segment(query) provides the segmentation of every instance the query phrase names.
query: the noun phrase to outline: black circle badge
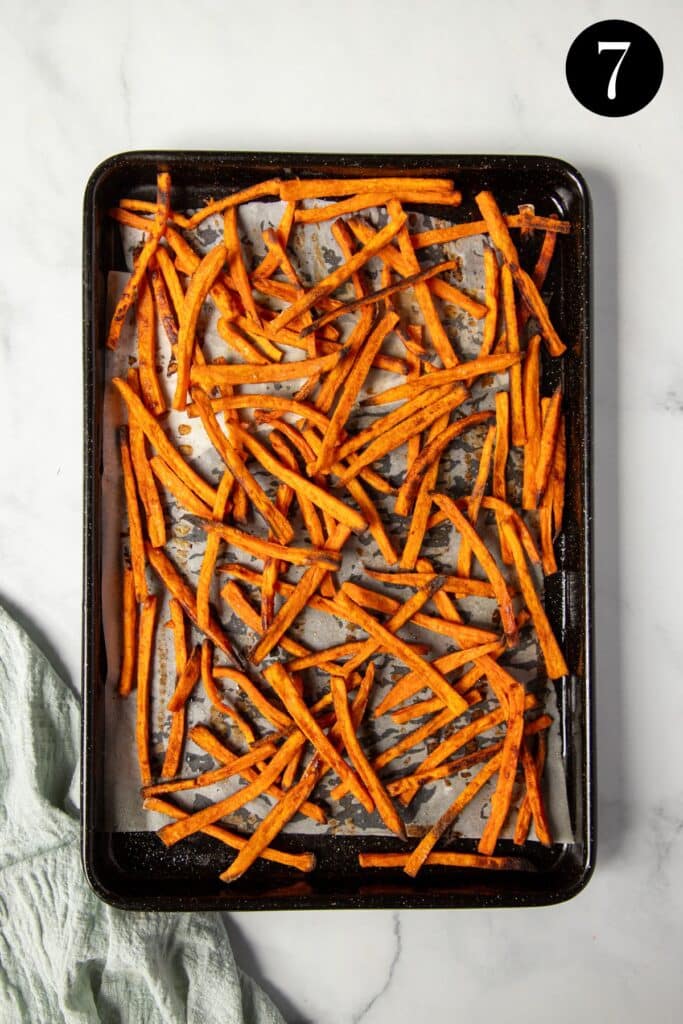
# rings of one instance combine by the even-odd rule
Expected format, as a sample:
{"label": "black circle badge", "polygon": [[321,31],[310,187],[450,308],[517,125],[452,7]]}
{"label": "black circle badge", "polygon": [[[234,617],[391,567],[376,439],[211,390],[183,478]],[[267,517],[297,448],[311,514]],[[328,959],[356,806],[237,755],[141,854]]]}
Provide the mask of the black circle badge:
{"label": "black circle badge", "polygon": [[606,20],[591,25],[579,34],[570,47],[566,61],[566,77],[573,95],[587,109],[597,114],[610,117],[621,117],[635,113],[645,107],[657,94],[663,78],[663,58],[658,45],[649,33],[634,23],[621,20]]}

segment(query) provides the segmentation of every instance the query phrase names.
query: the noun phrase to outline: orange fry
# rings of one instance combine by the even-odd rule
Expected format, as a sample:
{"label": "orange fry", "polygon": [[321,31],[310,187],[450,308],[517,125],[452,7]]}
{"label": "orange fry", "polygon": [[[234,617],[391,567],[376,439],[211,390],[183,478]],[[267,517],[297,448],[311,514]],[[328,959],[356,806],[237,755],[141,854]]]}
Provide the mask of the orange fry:
{"label": "orange fry", "polygon": [[151,291],[146,277],[143,276],[139,283],[136,307],[136,325],[140,388],[146,407],[157,417],[166,411],[166,404],[156,371],[157,354],[156,347],[156,325],[154,305]]}
{"label": "orange fry", "polygon": [[228,384],[232,385],[269,383],[306,378],[319,371],[324,371],[334,367],[343,355],[342,349],[328,355],[308,359],[262,365],[238,364],[228,364],[200,366],[196,365],[192,367],[191,380],[205,390]]}
{"label": "orange fry", "polygon": [[424,836],[418,845],[408,858],[404,866],[404,872],[414,878],[427,859],[434,846],[447,830],[455,821],[461,812],[500,768],[502,754],[497,754],[476,774],[460,793],[456,799]]}
{"label": "orange fry", "polygon": [[[266,846],[259,854],[263,859],[307,873],[315,868],[316,859],[313,853],[294,854],[276,850]],[[220,826],[211,825],[201,830],[206,834],[232,848],[242,850],[247,845],[248,839]],[[144,805],[146,809],[158,812],[177,820],[181,820],[187,817],[187,813],[169,802],[155,797],[146,798]]]}
{"label": "orange fry", "polygon": [[142,784],[147,786],[152,780],[149,745],[150,733],[150,679],[158,598],[153,594],[144,599],[139,617],[137,663],[137,683],[136,724],[135,728],[137,752]]}
{"label": "orange fry", "polygon": [[163,460],[184,483],[211,509],[215,500],[215,490],[191,469],[174,446],[168,439],[162,427],[149,412],[139,398],[123,379],[116,377],[111,381],[126,403],[130,417],[136,421],[144,432],[151,444],[157,451]]}
{"label": "orange fry", "polygon": [[343,742],[353,765],[373,800],[377,811],[387,827],[401,838],[406,839],[405,827],[390,798],[366,757],[362,749],[355,732],[348,706],[346,688],[343,681],[338,677],[333,675],[330,680],[330,684],[336,716]]}
{"label": "orange fry", "polygon": [[118,345],[121,331],[128,312],[136,298],[139,286],[144,277],[149,262],[156,250],[160,239],[165,234],[170,208],[170,194],[171,182],[169,173],[162,172],[157,175],[157,203],[152,208],[154,212],[154,220],[147,225],[149,236],[137,260],[133,271],[118,301],[110,326],[107,342],[107,347],[114,350]]}
{"label": "orange fry", "polygon": [[225,262],[226,251],[224,246],[218,245],[209,251],[201,261],[199,266],[190,279],[181,315],[177,349],[177,382],[172,404],[173,409],[182,410],[185,406],[190,383],[190,372],[196,340],[196,328],[201,308]]}
{"label": "orange fry", "polygon": [[442,178],[378,177],[362,177],[360,178],[314,179],[307,180],[293,179],[282,181],[280,187],[280,196],[282,200],[287,201],[316,198],[327,198],[379,192],[390,194],[396,191],[409,190],[416,192],[454,192],[454,185],[451,180]]}
{"label": "orange fry", "polygon": [[136,653],[137,616],[137,607],[135,589],[134,574],[131,568],[124,566],[122,581],[122,653],[119,680],[119,694],[123,697],[127,697],[132,690]]}
{"label": "orange fry", "polygon": [[316,565],[328,571],[334,571],[338,568],[339,560],[336,554],[324,548],[304,548],[281,544],[248,534],[234,527],[209,521],[204,521],[200,524],[207,533],[216,533],[230,544],[259,558],[276,558],[295,565]]}
{"label": "orange fry", "polygon": [[[259,636],[263,635],[264,629],[258,614],[243,594],[239,587],[233,581],[229,581],[221,591],[221,595],[224,599],[233,613]],[[308,649],[294,640],[283,637],[279,643],[284,650],[298,657],[310,656]],[[274,584],[275,592],[282,591],[282,585],[278,579]],[[265,579],[261,574],[260,580],[262,587]]]}
{"label": "orange fry", "polygon": [[539,383],[540,379],[540,352],[541,338],[538,334],[531,338],[528,344],[523,367],[523,397],[525,424],[527,442],[524,452],[522,508],[530,511],[536,507],[535,494],[535,471],[540,449],[541,429]]}
{"label": "orange fry", "polygon": [[365,265],[371,258],[379,253],[396,235],[406,221],[405,216],[389,223],[377,235],[373,240],[356,253],[347,261],[311,288],[301,297],[280,313],[272,322],[272,326],[276,329],[283,327],[309,309],[322,297],[328,295],[351,277],[353,273]]}
{"label": "orange fry", "polygon": [[237,774],[241,774],[243,769],[251,767],[260,761],[270,759],[277,751],[277,747],[271,743],[266,743],[261,746],[252,749],[244,755],[236,759],[228,765],[206,771],[192,777],[180,779],[173,779],[160,783],[144,787],[141,794],[145,799],[161,795],[198,789],[210,786],[223,781]]}
{"label": "orange fry", "polygon": [[405,399],[411,399],[424,392],[428,392],[435,388],[461,381],[473,379],[479,375],[495,373],[510,369],[515,365],[519,365],[521,358],[518,352],[511,354],[506,353],[486,356],[472,360],[444,370],[439,370],[421,377],[416,381],[411,381],[380,393],[364,401],[363,406],[373,406],[382,405]]}
{"label": "orange fry", "polygon": [[[551,845],[552,841],[540,787],[540,781],[542,777],[547,753],[547,732],[541,732],[538,737],[538,745],[535,760],[531,755],[526,738],[522,750],[522,761],[527,788],[527,792],[519,808],[513,842],[517,845],[523,845],[527,839],[532,817],[532,799],[536,809],[536,817],[540,818],[540,829],[535,820],[537,837],[547,845]],[[530,794],[530,789],[534,790],[533,799]]]}
{"label": "orange fry", "polygon": [[119,442],[124,489],[127,511],[129,531],[130,556],[135,585],[136,598],[138,602],[144,601],[148,594],[145,573],[145,553],[141,519],[130,451],[125,429],[122,428]]}
{"label": "orange fry", "polygon": [[175,312],[171,305],[164,277],[158,265],[158,250],[150,262],[148,270],[148,278],[152,293],[155,310],[162,325],[168,341],[172,349],[177,345],[178,335],[178,324]]}
{"label": "orange fry", "polygon": [[[129,425],[129,439],[131,459],[138,491],[145,513],[148,534],[153,547],[163,546],[166,542],[166,531],[164,515],[147,454],[145,435],[134,420]],[[132,369],[129,373],[129,378],[134,387],[138,385]]]}
{"label": "orange fry", "polygon": [[167,705],[169,711],[176,712],[182,709],[186,704],[200,676],[200,661],[201,649],[197,644],[193,649],[190,656],[180,674],[174,691]]}
{"label": "orange fry", "polygon": [[[508,708],[506,726],[506,733],[500,757],[498,782],[491,801],[491,810],[478,846],[478,852],[485,855],[491,855],[509,813],[515,779],[524,732],[524,688],[518,685],[509,689],[507,693]],[[493,677],[490,677],[493,685]]]}
{"label": "orange fry", "polygon": [[556,679],[568,674],[567,665],[548,621],[545,611],[536,591],[534,584],[527,567],[524,554],[517,532],[509,519],[503,519],[502,528],[513,557],[518,578],[524,599],[532,617],[545,662],[549,678]]}
{"label": "orange fry", "polygon": [[[485,581],[467,579],[463,579],[456,576],[444,576],[443,592],[452,593],[459,598],[475,596],[491,598],[495,596],[491,584]],[[437,574],[423,571],[413,572],[383,572],[365,566],[365,573],[378,581],[398,586],[406,586],[419,587],[433,578]]]}
{"label": "orange fry", "polygon": [[212,824],[260,796],[279,776],[293,754],[305,741],[305,737],[299,733],[288,738],[264,771],[260,773],[254,781],[226,798],[190,815],[180,821],[163,827],[157,834],[166,846],[170,846]]}
{"label": "orange fry", "polygon": [[560,424],[562,395],[561,388],[558,386],[551,399],[544,419],[540,438],[539,451],[534,480],[535,500],[537,506],[546,488],[552,464]]}
{"label": "orange fry", "polygon": [[[447,851],[437,851],[429,854],[424,861],[424,866],[431,867],[440,867],[489,870],[521,870],[524,864],[518,858],[508,857],[487,857],[477,854],[463,853]],[[366,868],[394,868],[405,867],[411,854],[406,853],[383,853],[361,852],[358,856],[360,866]]]}
{"label": "orange fry", "polygon": [[439,509],[446,514],[463,538],[467,539],[472,551],[484,570],[496,594],[503,626],[509,646],[516,646],[518,639],[518,631],[510,593],[503,577],[493,558],[484,543],[471,525],[462,514],[453,500],[442,494],[434,494],[433,498]]}
{"label": "orange fry", "polygon": [[247,314],[255,323],[260,324],[260,319],[256,306],[244,261],[238,232],[237,219],[237,208],[234,204],[226,209],[224,215],[224,243],[227,255],[227,264],[230,275]]}
{"label": "orange fry", "polygon": [[213,514],[212,508],[199,499],[193,491],[175,474],[161,457],[153,456],[150,461],[152,471],[164,488],[174,496],[181,507],[187,511],[197,516],[210,518]]}
{"label": "orange fry", "polygon": [[[172,715],[168,742],[161,774],[162,778],[172,778],[178,773],[185,739],[186,711],[184,707]],[[187,662],[187,644],[185,619],[182,607],[174,597],[170,601],[171,626],[173,633],[176,675],[178,678],[182,673]]]}
{"label": "orange fry", "polygon": [[321,730],[296,688],[290,675],[280,663],[275,663],[264,670],[264,676],[278,694],[293,719],[324,760],[341,779],[347,783],[353,794],[370,814],[374,808],[374,803],[355,771],[346,764],[330,741]]}
{"label": "orange fry", "polygon": [[[197,582],[196,598],[197,604],[197,614],[200,629],[205,630],[210,618],[210,591],[220,547],[220,537],[211,533],[207,538],[203,559]],[[225,517],[229,496],[234,480],[230,472],[226,471],[223,475],[216,494],[216,499],[212,512],[213,517],[221,522]]]}
{"label": "orange fry", "polygon": [[[513,445],[524,445],[526,441],[522,385],[522,371],[520,362],[515,362],[509,368],[511,420],[511,432]],[[502,295],[506,326],[507,346],[508,351],[514,355],[519,355],[520,350],[518,328],[517,311],[515,302],[513,280],[509,265],[505,263],[501,270]]]}
{"label": "orange fry", "polygon": [[210,641],[204,640],[201,647],[201,673],[202,683],[207,696],[213,707],[221,713],[226,715],[233,720],[248,744],[253,743],[256,737],[251,726],[235,708],[221,697],[213,675],[213,653]]}

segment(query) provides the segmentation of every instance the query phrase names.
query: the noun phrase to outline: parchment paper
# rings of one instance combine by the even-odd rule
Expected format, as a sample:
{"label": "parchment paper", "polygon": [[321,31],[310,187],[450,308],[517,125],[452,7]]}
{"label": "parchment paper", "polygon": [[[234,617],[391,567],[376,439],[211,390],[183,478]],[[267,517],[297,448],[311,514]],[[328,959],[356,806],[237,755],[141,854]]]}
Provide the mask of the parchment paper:
{"label": "parchment paper", "polygon": [[[135,330],[131,315],[123,330],[118,350],[107,352],[103,460],[103,608],[108,670],[105,721],[106,820],[111,831],[152,830],[164,823],[160,815],[142,810],[135,750],[135,694],[123,701],[116,693],[119,659],[121,547],[127,552],[128,538],[117,447],[117,427],[125,421],[125,409],[109,382],[135,362]],[[544,784],[555,841],[571,841],[559,716],[554,687],[538,674],[539,652],[527,629],[525,643],[502,660],[540,698],[543,709],[553,716]],[[165,706],[176,681],[167,595],[149,568],[149,588],[162,595],[153,666],[151,747],[153,764],[161,765],[171,722]],[[329,792],[339,780],[331,772],[319,791],[328,802],[331,818],[325,827],[299,816],[286,828],[289,833],[387,834],[378,815],[368,816],[349,794],[339,803],[329,800]],[[294,264],[306,285],[324,276],[342,260],[328,224],[298,226],[289,245]],[[169,536],[166,552],[190,583],[196,585],[206,536],[169,494],[163,495]],[[171,411],[162,421],[169,436],[206,480],[217,486],[224,468],[198,420]],[[386,655],[375,659],[377,683],[360,737],[371,756],[389,746],[421,720],[399,728],[388,715],[374,720],[372,712],[393,680],[406,668]],[[471,490],[486,424],[464,433],[442,459],[439,486],[457,497]],[[483,295],[483,238],[478,236],[422,252],[425,265],[447,257],[460,263],[451,280],[478,298]],[[402,810],[409,834],[420,835],[450,804],[472,773],[426,785],[408,809]],[[404,601],[413,591],[369,582],[362,567],[387,568],[369,533],[352,536],[337,579],[357,581]],[[294,625],[292,634],[310,649],[320,649],[352,639],[365,639],[363,631],[323,613],[308,611]],[[285,204],[256,202],[240,210],[240,228],[245,258],[255,264],[265,254],[260,232],[278,224]],[[205,722],[222,735],[234,751],[246,750],[240,732],[208,703],[199,683],[189,705],[188,726]],[[457,308],[441,306],[445,326],[462,357],[473,358],[480,344],[482,326]],[[447,523],[429,532],[424,554],[443,570],[453,572],[458,544],[456,532]],[[478,837],[489,812],[496,776],[460,816],[452,835]],[[246,653],[256,638],[229,609],[218,591],[228,577],[215,578],[211,599],[234,645]],[[218,314],[210,300],[205,303],[199,329],[206,356],[232,356],[216,330]],[[243,782],[234,778],[214,787],[172,797],[188,809],[198,809],[229,794]],[[492,626],[493,601],[469,598],[457,602],[466,622],[486,628]],[[372,493],[398,551],[403,547],[408,521],[389,512],[394,499]],[[208,251],[222,235],[222,218],[212,217],[186,236],[198,252]],[[393,762],[381,775],[387,779],[407,773],[442,737],[429,739]],[[249,830],[273,805],[265,795],[228,819],[234,827]],[[159,377],[170,404],[176,377],[167,375],[171,352],[162,328],[158,327]],[[429,643],[436,656],[455,649],[448,639],[412,626],[400,632],[406,640]],[[270,729],[232,683],[223,680],[225,697],[246,714],[262,735]],[[187,776],[214,767],[214,760],[188,740],[182,772]],[[459,414],[494,407],[492,377],[477,386]],[[391,482],[399,485],[405,468],[405,448],[375,466]],[[367,392],[382,390],[398,381],[392,374],[373,371],[367,381]],[[261,571],[262,563],[224,545],[219,561],[237,561]],[[110,314],[128,275],[111,272],[108,283]],[[141,232],[121,228],[129,269]],[[355,413],[354,428],[362,428],[387,411],[386,406]],[[443,226],[446,222],[410,213],[410,231]],[[413,322],[421,322],[421,314],[409,291],[397,300]],[[310,670],[306,675],[311,694],[326,692],[327,677]],[[278,483],[250,462],[251,470],[272,498]],[[521,486],[520,464],[513,449],[509,479],[514,494]],[[292,395],[301,382],[270,385],[283,395]],[[367,267],[374,288],[380,288],[378,260]],[[404,355],[400,342],[392,335],[383,350]],[[504,735],[504,725],[478,741],[482,745]],[[265,537],[265,525],[256,517],[247,528]],[[297,517],[295,543],[308,541]],[[385,220],[376,210],[369,218],[379,227]],[[512,813],[503,836],[512,835],[515,817]],[[353,298],[350,284],[338,293],[343,298]],[[490,695],[483,710],[493,710],[498,704]],[[292,568],[286,578],[295,581],[303,571]],[[291,350],[284,359],[302,359],[302,352]],[[506,377],[493,379],[497,386],[507,388]],[[452,724],[453,730],[464,725],[467,714]],[[193,629],[193,643],[202,639]],[[519,785],[515,805],[523,794]]]}

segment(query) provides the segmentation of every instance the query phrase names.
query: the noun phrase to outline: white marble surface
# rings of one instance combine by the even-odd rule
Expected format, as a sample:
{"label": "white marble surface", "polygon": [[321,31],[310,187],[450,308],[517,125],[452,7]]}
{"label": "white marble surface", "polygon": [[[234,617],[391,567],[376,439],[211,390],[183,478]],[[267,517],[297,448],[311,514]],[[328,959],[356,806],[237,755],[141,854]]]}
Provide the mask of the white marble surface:
{"label": "white marble surface", "polygon": [[[0,352],[2,467],[0,474],[0,599],[22,616],[75,685],[79,678],[81,499],[81,201],[87,175],[102,158],[117,151],[152,147],[442,152],[539,152],[565,157],[586,173],[595,208],[595,407],[597,687],[600,837],[597,873],[585,893],[567,905],[538,911],[267,914],[231,917],[228,925],[241,960],[279,1001],[290,1023],[341,1024],[457,1018],[472,1021],[636,1022],[651,1014],[663,1023],[681,1019],[683,799],[681,587],[680,509],[683,503],[683,368],[678,327],[680,316],[681,51],[683,19],[675,2],[553,5],[532,0],[511,3],[307,2],[118,4],[5,0],[0,7],[3,160],[0,164]],[[664,53],[665,83],[652,106],[630,119],[608,121],[580,109],[564,84],[564,57],[571,40],[588,23],[614,16],[637,20],[653,33]]]}

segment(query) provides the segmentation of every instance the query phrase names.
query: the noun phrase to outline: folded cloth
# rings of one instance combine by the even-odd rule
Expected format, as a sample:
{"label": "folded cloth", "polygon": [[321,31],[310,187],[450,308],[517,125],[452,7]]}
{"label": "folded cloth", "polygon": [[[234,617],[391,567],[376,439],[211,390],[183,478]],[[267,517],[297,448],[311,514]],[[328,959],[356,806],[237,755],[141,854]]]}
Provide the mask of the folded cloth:
{"label": "folded cloth", "polygon": [[284,1024],[283,1019],[263,992],[237,967],[220,914],[165,914],[121,912],[99,901],[86,883],[81,866],[78,800],[79,707],[75,698],[42,654],[0,606],[0,1019],[3,1023],[104,1022],[146,1023],[179,1022],[242,1024]]}

